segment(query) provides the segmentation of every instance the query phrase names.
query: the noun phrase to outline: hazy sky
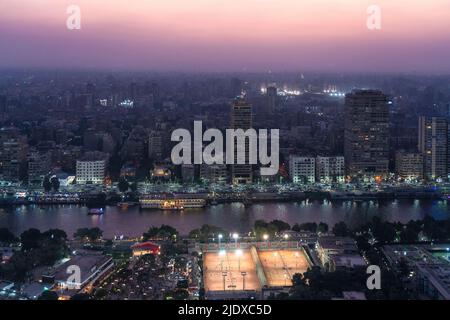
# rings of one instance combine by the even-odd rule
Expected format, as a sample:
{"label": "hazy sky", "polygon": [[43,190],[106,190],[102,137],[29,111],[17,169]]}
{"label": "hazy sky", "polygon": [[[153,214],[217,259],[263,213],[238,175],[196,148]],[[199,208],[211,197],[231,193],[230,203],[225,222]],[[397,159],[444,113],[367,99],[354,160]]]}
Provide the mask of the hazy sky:
{"label": "hazy sky", "polygon": [[[157,0],[0,0],[0,67],[68,67],[187,71],[373,71],[419,71],[450,72],[450,0]],[[366,26],[368,5],[378,4],[382,9],[381,30],[371,31]],[[68,30],[66,26],[67,15],[66,10],[73,3],[81,8],[81,30]]]}

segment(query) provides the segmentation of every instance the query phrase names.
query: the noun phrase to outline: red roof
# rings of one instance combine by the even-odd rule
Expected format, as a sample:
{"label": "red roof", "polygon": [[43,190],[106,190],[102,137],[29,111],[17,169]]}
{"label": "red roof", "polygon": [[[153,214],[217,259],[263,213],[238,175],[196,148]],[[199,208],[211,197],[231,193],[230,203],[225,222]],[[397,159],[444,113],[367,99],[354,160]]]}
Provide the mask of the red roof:
{"label": "red roof", "polygon": [[136,250],[146,250],[155,251],[159,251],[160,249],[159,245],[157,245],[151,242],[142,242],[144,243],[139,243],[132,246],[131,245],[131,249]]}

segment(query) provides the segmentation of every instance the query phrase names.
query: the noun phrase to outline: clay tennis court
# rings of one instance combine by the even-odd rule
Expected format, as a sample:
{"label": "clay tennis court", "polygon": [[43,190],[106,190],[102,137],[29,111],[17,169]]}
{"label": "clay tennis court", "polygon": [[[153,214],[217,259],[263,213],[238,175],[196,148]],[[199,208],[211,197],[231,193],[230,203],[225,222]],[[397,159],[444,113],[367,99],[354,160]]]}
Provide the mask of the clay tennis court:
{"label": "clay tennis court", "polygon": [[246,272],[245,279],[245,290],[260,290],[260,284],[256,274],[256,267],[249,250],[242,250],[238,251],[233,250],[205,253],[203,258],[204,260],[204,283],[205,291],[224,291],[223,275],[226,271],[225,282],[225,290],[243,290],[243,277],[241,272]]}
{"label": "clay tennis court", "polygon": [[258,255],[264,270],[267,280],[269,286],[292,286],[291,278],[296,273],[303,273],[308,270],[309,265],[303,251],[301,250],[275,250],[271,251],[258,251]]}

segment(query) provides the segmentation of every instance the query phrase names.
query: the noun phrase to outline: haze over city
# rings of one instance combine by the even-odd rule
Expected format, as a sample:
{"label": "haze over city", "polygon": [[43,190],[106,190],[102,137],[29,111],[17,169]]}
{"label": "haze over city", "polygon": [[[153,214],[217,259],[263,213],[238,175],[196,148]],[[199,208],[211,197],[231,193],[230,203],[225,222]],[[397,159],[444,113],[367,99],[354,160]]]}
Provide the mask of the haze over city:
{"label": "haze over city", "polygon": [[[303,313],[310,300],[450,300],[450,0],[173,0],[0,0],[0,300],[145,300],[145,312],[163,309],[164,314],[211,318],[246,315],[282,318]],[[312,305],[313,315],[336,317],[336,305],[345,306],[346,317],[355,314],[360,318],[376,309],[392,315],[391,310],[371,306],[361,313],[341,302],[328,309]],[[51,308],[60,320],[69,313]],[[133,308],[121,308],[130,317]]]}
{"label": "haze over city", "polygon": [[[261,1],[253,0],[235,1],[215,0],[124,1],[88,0],[68,1],[38,0],[3,0],[0,4],[0,67],[12,67],[65,68],[173,71],[241,71],[245,72],[292,71],[363,72],[367,71],[388,72],[422,72],[445,73],[450,72],[450,45],[448,34],[450,27],[450,2],[446,0],[431,0],[426,2],[418,0],[380,0],[375,2],[367,0],[323,0],[309,1],[299,0]],[[66,29],[67,7],[73,4],[79,6],[81,11],[81,30],[70,30]],[[368,14],[366,10],[372,3],[381,7],[381,30],[369,30],[366,25]]]}

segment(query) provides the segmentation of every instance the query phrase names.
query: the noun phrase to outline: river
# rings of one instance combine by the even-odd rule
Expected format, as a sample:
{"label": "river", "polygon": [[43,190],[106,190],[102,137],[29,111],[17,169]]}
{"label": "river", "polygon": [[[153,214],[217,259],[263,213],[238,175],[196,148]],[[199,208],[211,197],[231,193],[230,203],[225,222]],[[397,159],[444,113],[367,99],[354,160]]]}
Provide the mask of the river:
{"label": "river", "polygon": [[246,232],[251,229],[255,221],[260,219],[268,221],[276,219],[285,221],[292,225],[296,223],[313,222],[325,222],[331,226],[340,221],[344,221],[351,226],[357,226],[377,216],[389,221],[407,222],[412,219],[420,219],[429,214],[436,219],[450,219],[450,205],[445,201],[411,200],[369,201],[360,202],[344,201],[346,202],[312,201],[306,201],[287,203],[268,203],[254,204],[246,208],[241,203],[222,204],[199,209],[181,211],[141,210],[137,207],[131,207],[125,210],[120,208],[111,206],[107,207],[104,216],[89,216],[87,207],[72,205],[50,206],[24,206],[0,208],[0,227],[7,227],[17,235],[29,228],[37,228],[43,231],[53,228],[57,228],[65,230],[70,238],[79,227],[100,227],[104,232],[104,237],[110,238],[116,235],[136,236],[140,235],[152,225],[157,226],[165,224],[175,227],[181,234],[186,235],[191,230],[205,224],[209,224],[219,226],[231,232]]}

